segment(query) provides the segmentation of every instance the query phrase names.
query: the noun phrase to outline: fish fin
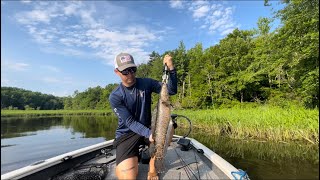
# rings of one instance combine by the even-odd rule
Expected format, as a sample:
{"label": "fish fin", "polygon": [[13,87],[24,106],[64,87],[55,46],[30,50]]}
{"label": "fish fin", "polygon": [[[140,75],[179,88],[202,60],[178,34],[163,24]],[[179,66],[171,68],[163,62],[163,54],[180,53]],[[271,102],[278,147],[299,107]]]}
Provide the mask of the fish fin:
{"label": "fish fin", "polygon": [[152,113],[151,124],[151,132],[154,137],[155,133],[154,135],[156,125],[157,117],[159,103],[157,103],[157,105],[155,109],[154,109]]}

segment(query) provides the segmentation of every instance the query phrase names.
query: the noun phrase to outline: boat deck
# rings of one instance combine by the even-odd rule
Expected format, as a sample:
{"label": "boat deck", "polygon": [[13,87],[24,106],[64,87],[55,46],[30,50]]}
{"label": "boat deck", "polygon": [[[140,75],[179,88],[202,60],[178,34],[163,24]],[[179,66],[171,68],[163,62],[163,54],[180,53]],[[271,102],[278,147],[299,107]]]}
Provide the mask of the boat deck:
{"label": "boat deck", "polygon": [[[24,180],[43,179],[53,180],[80,179],[90,179],[94,178],[99,179],[117,179],[115,173],[115,166],[116,168],[115,158],[116,154],[112,144],[114,140],[110,140],[105,142],[97,144],[70,152],[42,161],[33,164],[13,171],[3,175],[1,175],[1,179],[20,179]],[[173,140],[167,150],[164,163],[164,167],[162,171],[159,175],[159,179],[232,179],[242,179],[244,176],[246,180],[250,178],[245,174],[237,173],[238,170],[218,155],[194,139],[190,139],[190,149],[186,151],[183,151],[180,144],[186,144],[183,142],[189,142],[182,138],[176,137]],[[137,179],[147,179],[147,177],[149,166],[148,162],[144,164],[140,159],[139,166],[139,171]],[[177,142],[179,139],[179,145]]]}
{"label": "boat deck", "polygon": [[[160,173],[159,179],[229,179],[224,173],[203,155],[193,148],[187,151],[182,151],[180,147],[182,147],[175,142],[172,142],[168,148],[167,153],[165,159],[165,165],[162,173]],[[143,164],[139,162],[139,171],[137,179],[147,179],[147,175],[149,167],[149,164]],[[109,171],[105,179],[116,179],[115,172],[115,166],[116,166],[115,162],[109,163]],[[103,161],[108,161],[113,158],[115,158],[115,152],[114,155],[106,159],[100,159],[99,162]],[[91,161],[87,163],[92,163]]]}

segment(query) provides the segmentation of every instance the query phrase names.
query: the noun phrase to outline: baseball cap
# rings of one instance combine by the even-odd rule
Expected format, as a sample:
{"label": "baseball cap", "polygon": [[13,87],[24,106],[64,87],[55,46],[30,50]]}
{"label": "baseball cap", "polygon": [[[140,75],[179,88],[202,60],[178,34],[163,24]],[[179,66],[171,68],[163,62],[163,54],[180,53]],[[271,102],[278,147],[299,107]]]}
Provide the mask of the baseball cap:
{"label": "baseball cap", "polygon": [[134,62],[133,56],[128,53],[121,53],[116,56],[114,62],[115,60],[115,68],[116,68],[120,71],[122,71],[127,68],[132,67],[137,67]]}

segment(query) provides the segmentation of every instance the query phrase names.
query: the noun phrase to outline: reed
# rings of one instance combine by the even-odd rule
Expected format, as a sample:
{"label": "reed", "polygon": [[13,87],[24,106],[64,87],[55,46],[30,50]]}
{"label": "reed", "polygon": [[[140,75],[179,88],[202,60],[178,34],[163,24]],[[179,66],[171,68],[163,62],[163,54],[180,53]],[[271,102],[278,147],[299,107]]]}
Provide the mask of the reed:
{"label": "reed", "polygon": [[285,109],[276,107],[260,106],[262,107],[246,108],[231,108],[208,110],[175,110],[174,113],[184,115],[190,118],[193,123],[193,127],[209,132],[214,135],[221,135],[230,137],[236,139],[256,139],[272,141],[305,141],[314,144],[319,144],[319,109],[309,110],[301,108],[294,108]]}

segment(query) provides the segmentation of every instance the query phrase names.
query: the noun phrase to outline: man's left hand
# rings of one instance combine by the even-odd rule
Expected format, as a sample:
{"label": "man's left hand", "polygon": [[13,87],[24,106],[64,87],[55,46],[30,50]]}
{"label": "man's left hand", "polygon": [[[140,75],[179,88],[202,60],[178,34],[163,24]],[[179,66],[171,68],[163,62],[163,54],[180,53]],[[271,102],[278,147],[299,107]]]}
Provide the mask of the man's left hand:
{"label": "man's left hand", "polygon": [[169,70],[173,70],[174,68],[172,60],[172,57],[168,54],[167,53],[164,57],[163,62],[163,64],[166,64],[168,66]]}

